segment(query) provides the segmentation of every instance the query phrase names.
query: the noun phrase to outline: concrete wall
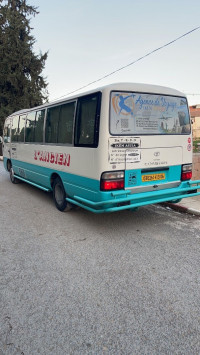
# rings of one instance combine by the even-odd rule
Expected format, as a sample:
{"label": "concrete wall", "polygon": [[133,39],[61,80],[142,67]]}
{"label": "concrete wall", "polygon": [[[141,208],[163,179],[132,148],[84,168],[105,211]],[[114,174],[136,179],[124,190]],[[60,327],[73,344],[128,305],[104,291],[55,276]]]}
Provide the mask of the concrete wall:
{"label": "concrete wall", "polygon": [[200,153],[193,153],[193,169],[192,180],[200,180]]}

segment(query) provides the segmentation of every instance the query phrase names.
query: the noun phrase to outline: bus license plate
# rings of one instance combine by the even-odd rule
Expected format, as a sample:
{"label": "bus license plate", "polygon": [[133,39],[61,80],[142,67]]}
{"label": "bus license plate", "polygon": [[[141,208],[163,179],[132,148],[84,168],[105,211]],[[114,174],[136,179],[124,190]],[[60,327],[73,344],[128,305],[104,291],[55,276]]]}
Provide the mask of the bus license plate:
{"label": "bus license plate", "polygon": [[142,182],[154,181],[159,180],[164,180],[165,178],[165,173],[161,173],[157,174],[152,174],[146,175],[142,175]]}

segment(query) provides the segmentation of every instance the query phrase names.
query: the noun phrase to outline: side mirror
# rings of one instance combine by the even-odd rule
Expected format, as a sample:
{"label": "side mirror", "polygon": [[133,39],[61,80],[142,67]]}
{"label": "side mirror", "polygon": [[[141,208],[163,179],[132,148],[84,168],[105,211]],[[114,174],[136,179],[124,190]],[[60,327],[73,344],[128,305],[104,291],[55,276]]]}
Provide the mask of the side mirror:
{"label": "side mirror", "polygon": [[0,143],[3,143],[3,139],[0,135]]}

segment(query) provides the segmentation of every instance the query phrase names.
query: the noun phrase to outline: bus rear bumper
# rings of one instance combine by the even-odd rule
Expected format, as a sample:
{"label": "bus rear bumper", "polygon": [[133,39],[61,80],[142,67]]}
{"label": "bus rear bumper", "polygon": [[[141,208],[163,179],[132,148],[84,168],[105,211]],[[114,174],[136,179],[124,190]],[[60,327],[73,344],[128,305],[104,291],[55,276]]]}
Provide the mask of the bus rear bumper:
{"label": "bus rear bumper", "polygon": [[196,196],[200,195],[200,179],[195,181],[190,181],[182,183],[179,187],[157,191],[149,192],[145,192],[134,194],[130,190],[116,191],[111,192],[111,199],[105,200],[99,202],[95,202],[78,196],[74,196],[73,198],[67,197],[66,200],[71,203],[78,206],[95,213],[99,213],[112,212],[124,210],[128,209],[133,210],[139,207],[151,204],[166,202],[170,201],[171,202],[179,200],[184,198]]}

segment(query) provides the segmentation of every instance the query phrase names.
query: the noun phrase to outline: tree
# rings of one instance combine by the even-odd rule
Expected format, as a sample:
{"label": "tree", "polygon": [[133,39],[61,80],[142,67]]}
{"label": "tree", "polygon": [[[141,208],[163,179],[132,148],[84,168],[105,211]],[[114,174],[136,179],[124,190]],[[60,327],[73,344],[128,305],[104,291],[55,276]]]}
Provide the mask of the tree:
{"label": "tree", "polygon": [[37,8],[27,4],[27,0],[0,0],[0,134],[1,136],[4,121],[7,116],[12,113],[21,109],[34,107],[41,104],[46,101],[48,96],[46,79],[41,75],[44,68],[47,57],[47,53],[36,55],[33,50],[33,46],[35,42],[35,38],[31,34],[30,19],[38,13]]}

